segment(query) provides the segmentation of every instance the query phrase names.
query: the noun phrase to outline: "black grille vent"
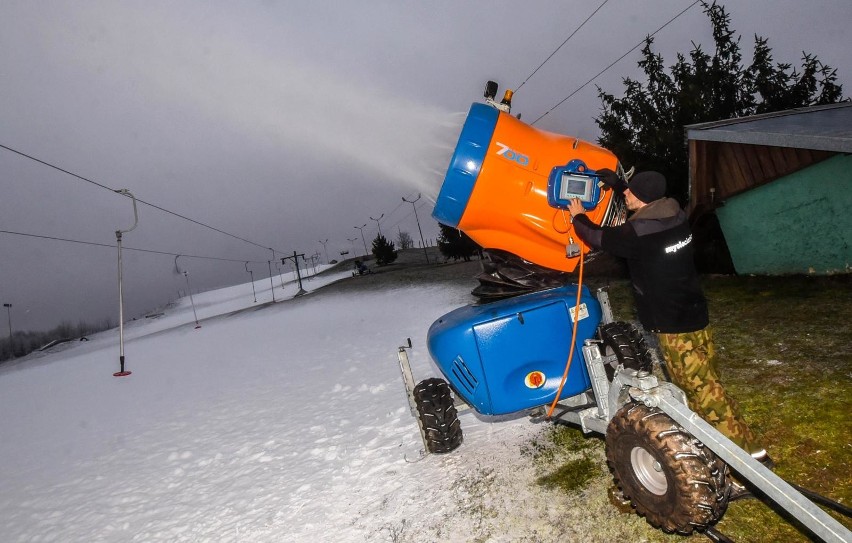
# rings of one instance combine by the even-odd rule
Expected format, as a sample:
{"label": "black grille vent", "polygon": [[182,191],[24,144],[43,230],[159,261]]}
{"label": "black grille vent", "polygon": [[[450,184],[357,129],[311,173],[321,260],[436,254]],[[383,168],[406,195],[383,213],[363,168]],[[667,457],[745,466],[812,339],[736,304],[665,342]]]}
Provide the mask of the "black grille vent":
{"label": "black grille vent", "polygon": [[473,393],[479,383],[476,378],[465,364],[461,356],[457,356],[453,361],[452,368],[452,372],[460,386],[464,388],[470,393]]}

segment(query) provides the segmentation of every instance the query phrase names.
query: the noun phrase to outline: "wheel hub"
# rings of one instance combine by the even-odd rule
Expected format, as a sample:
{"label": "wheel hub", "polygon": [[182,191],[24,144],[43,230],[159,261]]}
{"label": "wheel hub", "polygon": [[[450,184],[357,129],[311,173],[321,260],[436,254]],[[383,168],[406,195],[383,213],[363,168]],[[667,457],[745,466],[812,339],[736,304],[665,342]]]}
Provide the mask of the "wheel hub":
{"label": "wheel hub", "polygon": [[645,449],[641,447],[634,447],[631,451],[630,456],[632,467],[638,481],[650,492],[656,495],[664,495],[668,488],[668,481],[660,463]]}

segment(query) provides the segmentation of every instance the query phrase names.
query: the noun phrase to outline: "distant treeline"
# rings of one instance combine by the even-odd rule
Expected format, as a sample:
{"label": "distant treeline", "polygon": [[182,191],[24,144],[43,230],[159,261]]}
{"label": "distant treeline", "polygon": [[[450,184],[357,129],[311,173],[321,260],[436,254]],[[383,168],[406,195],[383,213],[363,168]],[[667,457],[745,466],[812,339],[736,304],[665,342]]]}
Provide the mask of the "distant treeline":
{"label": "distant treeline", "polygon": [[34,332],[30,331],[14,331],[12,337],[10,346],[10,339],[7,335],[0,340],[0,361],[3,361],[24,356],[43,347],[51,342],[59,340],[76,340],[94,333],[112,328],[117,325],[107,318],[97,323],[93,324],[82,321],[75,325],[69,321],[65,321],[49,331]]}

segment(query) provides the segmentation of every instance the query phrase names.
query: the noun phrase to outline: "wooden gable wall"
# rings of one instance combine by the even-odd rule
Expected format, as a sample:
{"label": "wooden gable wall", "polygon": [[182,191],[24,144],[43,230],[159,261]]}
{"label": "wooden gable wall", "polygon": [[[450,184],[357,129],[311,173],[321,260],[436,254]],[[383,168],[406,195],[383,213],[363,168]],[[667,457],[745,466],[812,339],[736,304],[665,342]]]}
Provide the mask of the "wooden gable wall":
{"label": "wooden gable wall", "polygon": [[[719,203],[727,198],[775,180],[827,159],[836,154],[835,152],[748,144],[695,140],[689,140],[689,146],[691,191],[690,195],[689,212],[693,213],[699,207],[699,212],[715,208]],[[711,193],[711,188],[715,188],[715,193]]]}

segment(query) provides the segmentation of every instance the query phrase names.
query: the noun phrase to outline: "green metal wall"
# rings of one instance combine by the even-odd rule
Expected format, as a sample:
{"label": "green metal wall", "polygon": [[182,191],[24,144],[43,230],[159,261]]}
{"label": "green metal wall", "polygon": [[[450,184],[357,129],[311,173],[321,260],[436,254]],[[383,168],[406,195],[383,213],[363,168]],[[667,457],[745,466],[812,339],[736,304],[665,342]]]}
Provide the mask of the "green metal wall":
{"label": "green metal wall", "polygon": [[852,272],[852,155],[838,155],[801,171],[731,198],[716,211],[738,274],[828,274]]}

